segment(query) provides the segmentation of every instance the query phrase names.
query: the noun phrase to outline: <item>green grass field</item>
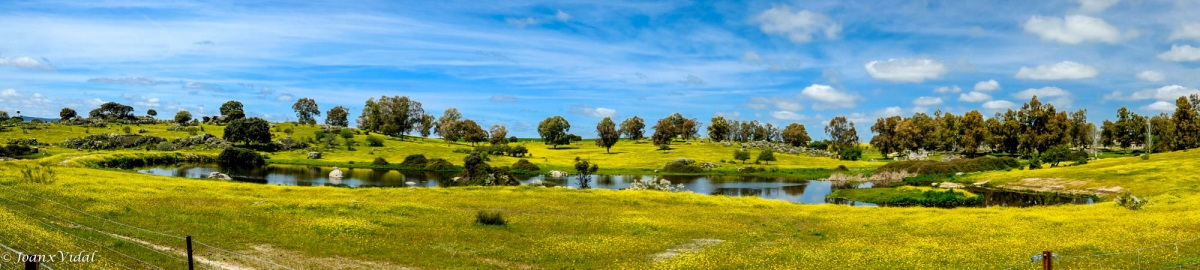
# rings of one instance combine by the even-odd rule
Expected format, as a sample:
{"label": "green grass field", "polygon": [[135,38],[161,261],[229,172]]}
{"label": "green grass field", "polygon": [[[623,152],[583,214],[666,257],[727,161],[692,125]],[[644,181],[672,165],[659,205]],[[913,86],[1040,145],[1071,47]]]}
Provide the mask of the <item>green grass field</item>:
{"label": "green grass field", "polygon": [[[172,235],[193,235],[198,241],[299,269],[582,268],[744,269],[749,268],[863,269],[998,269],[1025,265],[1031,256],[1050,249],[1064,256],[1057,260],[1059,268],[1157,268],[1200,262],[1200,240],[1162,247],[1112,256],[1077,258],[1069,257],[1125,251],[1200,237],[1200,198],[1197,194],[1198,151],[1157,154],[1149,161],[1133,158],[1102,159],[1086,165],[1038,170],[976,173],[966,177],[1005,185],[1029,178],[1063,178],[1066,191],[1116,185],[1150,198],[1153,204],[1137,212],[1108,203],[1027,208],[888,208],[798,204],[750,197],[729,197],[679,193],[522,187],[384,188],[293,187],[154,176],[125,171],[58,165],[78,157],[101,158],[109,152],[90,152],[50,147],[51,156],[0,163],[0,240],[27,250],[98,249],[109,261],[82,267],[104,269],[117,264],[139,269],[141,264],[118,253],[167,268],[182,268],[177,258],[83,228],[88,226],[179,251],[180,240],[118,226],[53,204],[48,199],[98,217]],[[620,142],[610,155],[594,145],[573,145],[556,150],[530,146],[535,164],[562,168],[576,157],[589,158],[607,168],[652,169],[678,157],[712,161],[731,158],[733,149],[714,144],[675,145],[676,149],[664,154],[648,144]],[[460,164],[462,155],[449,150],[469,146],[431,140],[389,141],[374,154],[397,163],[410,152],[446,158]],[[883,163],[837,161],[832,159],[777,155],[781,160],[770,165],[786,169],[848,167],[871,169]],[[370,162],[370,148],[360,146],[358,150],[327,153],[325,162]],[[255,266],[254,262],[202,248],[200,255],[226,266]],[[53,183],[32,183],[20,173],[26,167],[42,166],[54,171]],[[482,210],[501,212],[508,223],[505,227],[474,224],[476,214]],[[41,131],[52,144],[72,136],[70,132],[51,129]],[[271,154],[272,161],[303,160],[302,151]],[[31,138],[19,130],[0,133],[1,138]],[[493,158],[493,165],[510,164],[515,158]],[[132,155],[145,150],[111,151]],[[305,136],[304,126],[293,136]]]}

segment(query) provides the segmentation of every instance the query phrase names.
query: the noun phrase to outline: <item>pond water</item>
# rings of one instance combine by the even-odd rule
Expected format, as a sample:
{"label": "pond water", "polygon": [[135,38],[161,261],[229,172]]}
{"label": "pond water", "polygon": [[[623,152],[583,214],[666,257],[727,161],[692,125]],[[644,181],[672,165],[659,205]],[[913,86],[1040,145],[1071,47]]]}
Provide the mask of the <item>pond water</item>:
{"label": "pond water", "polygon": [[[331,180],[328,176],[332,168],[324,167],[289,165],[270,165],[259,168],[245,169],[221,168],[214,164],[190,164],[178,166],[141,168],[138,172],[156,175],[192,178],[204,178],[214,171],[229,174],[236,181],[277,185],[304,186],[387,187],[432,187],[448,185],[457,174],[419,171],[411,171],[341,168],[344,178]],[[841,186],[828,181],[799,179],[780,177],[746,176],[725,176],[667,175],[661,177],[675,184],[683,184],[686,190],[701,194],[729,196],[752,196],[808,204],[818,204],[833,203],[860,206],[877,206],[871,203],[843,200],[825,199],[834,189],[869,188],[871,183]],[[1021,207],[1035,205],[1074,203],[1090,203],[1090,201],[1069,200],[1053,196],[1022,196],[1018,193],[997,191],[977,191],[984,195],[987,205]],[[605,189],[627,189],[633,179],[651,180],[654,175],[595,175],[590,187]],[[518,180],[524,184],[539,180],[561,186],[580,187],[577,177],[556,178],[543,175],[518,175]]]}

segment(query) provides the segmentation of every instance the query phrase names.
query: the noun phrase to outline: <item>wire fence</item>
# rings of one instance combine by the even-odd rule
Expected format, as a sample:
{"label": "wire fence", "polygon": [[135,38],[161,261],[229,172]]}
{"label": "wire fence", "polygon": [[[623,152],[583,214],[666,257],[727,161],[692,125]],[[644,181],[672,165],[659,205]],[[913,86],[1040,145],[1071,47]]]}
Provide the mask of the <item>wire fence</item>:
{"label": "wire fence", "polygon": [[[0,190],[15,196],[0,195],[0,203],[9,205],[8,209],[16,216],[33,221],[40,227],[59,233],[73,241],[57,243],[38,243],[36,239],[10,232],[0,231],[0,244],[16,245],[7,252],[30,254],[58,254],[72,250],[94,252],[96,260],[101,263],[86,267],[82,264],[70,264],[58,263],[55,269],[93,268],[97,266],[109,266],[99,268],[144,269],[176,269],[189,263],[185,237],[143,228],[101,217],[62,203],[15,189],[5,185],[0,185]],[[192,239],[192,256],[196,269],[292,269],[271,261],[205,243]],[[44,265],[48,269],[54,262]]]}
{"label": "wire fence", "polygon": [[[1051,259],[1054,268],[1073,269],[1188,269],[1200,267],[1200,237],[1167,243],[1130,249],[1124,251],[1084,255],[1054,254]],[[1032,255],[1030,260],[1016,263],[1004,269],[1043,269],[1042,261],[1046,259],[1042,254]]]}

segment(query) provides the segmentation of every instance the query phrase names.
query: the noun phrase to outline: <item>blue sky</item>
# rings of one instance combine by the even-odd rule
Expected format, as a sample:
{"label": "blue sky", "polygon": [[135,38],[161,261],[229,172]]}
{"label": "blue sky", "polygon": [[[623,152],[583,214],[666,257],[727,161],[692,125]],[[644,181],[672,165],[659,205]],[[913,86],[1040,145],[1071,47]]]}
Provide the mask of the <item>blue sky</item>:
{"label": "blue sky", "polygon": [[114,101],[133,106],[139,114],[155,108],[164,119],[183,109],[198,115],[214,115],[222,102],[233,99],[246,103],[247,114],[278,121],[296,119],[289,106],[299,97],[313,97],[323,111],[338,105],[349,107],[355,118],[368,97],[403,95],[419,100],[431,115],[452,107],[485,126],[504,124],[517,136],[534,137],[538,120],[561,114],[572,123],[574,133],[590,137],[598,120],[609,115],[618,121],[636,115],[651,122],[675,112],[706,121],[716,115],[785,125],[794,122],[805,124],[815,138],[824,138],[820,128],[833,116],[844,115],[856,122],[863,137],[876,117],[942,110],[957,114],[976,109],[989,116],[995,111],[1018,107],[1034,94],[1064,110],[1088,109],[1091,121],[1115,117],[1116,108],[1124,105],[1144,115],[1173,110],[1175,97],[1200,91],[1200,1],[785,1],[602,1],[450,1],[230,2],[6,1],[0,14],[0,108],[30,116],[55,117],[63,106],[85,113],[103,102]]}

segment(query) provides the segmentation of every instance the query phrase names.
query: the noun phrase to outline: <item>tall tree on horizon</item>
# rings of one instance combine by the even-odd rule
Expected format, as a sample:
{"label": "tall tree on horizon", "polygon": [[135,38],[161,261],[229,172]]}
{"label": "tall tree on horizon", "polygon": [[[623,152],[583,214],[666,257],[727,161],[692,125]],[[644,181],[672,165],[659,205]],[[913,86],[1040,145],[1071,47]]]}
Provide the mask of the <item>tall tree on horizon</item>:
{"label": "tall tree on horizon", "polygon": [[560,116],[552,116],[554,117],[549,117],[538,124],[538,131],[545,144],[550,145],[554,148],[557,148],[557,145],[565,145],[570,143],[570,137],[568,133],[570,129],[570,124],[566,119]]}
{"label": "tall tree on horizon", "polygon": [[610,150],[613,145],[619,140],[620,136],[615,124],[610,117],[606,117],[598,123],[596,128],[597,136],[595,143],[597,146],[605,148],[607,153],[611,153]]}
{"label": "tall tree on horizon", "polygon": [[321,113],[315,100],[305,97],[299,99],[293,104],[292,108],[296,113],[299,124],[315,125],[316,123],[314,116],[320,116]]}
{"label": "tall tree on horizon", "polygon": [[347,117],[348,119],[348,112],[349,112],[347,108],[339,105],[332,108],[328,111],[326,115],[325,124],[329,126],[343,127],[347,127],[349,123]]}
{"label": "tall tree on horizon", "polygon": [[853,122],[848,121],[844,116],[838,116],[833,118],[825,128],[825,132],[830,138],[833,152],[839,152],[843,149],[846,149],[856,147],[860,140],[858,136]]}
{"label": "tall tree on horizon", "polygon": [[623,121],[620,126],[620,133],[625,135],[629,139],[635,141],[640,141],[644,136],[644,132],[645,124],[642,118],[636,116],[636,115]]}
{"label": "tall tree on horizon", "polygon": [[961,125],[962,133],[960,145],[964,153],[967,153],[968,157],[974,157],[980,150],[989,136],[987,128],[981,113],[976,110],[972,110],[964,115],[961,119]]}
{"label": "tall tree on horizon", "polygon": [[460,127],[460,123],[462,116],[456,108],[451,107],[445,110],[443,115],[437,121],[437,132],[442,138],[445,141],[449,144],[455,142],[462,137],[462,130]]}
{"label": "tall tree on horizon", "polygon": [[796,123],[792,123],[786,126],[782,132],[782,139],[784,142],[796,147],[807,146],[811,139],[807,132],[805,127],[801,124]]}
{"label": "tall tree on horizon", "polygon": [[717,116],[712,118],[709,126],[707,127],[709,139],[713,141],[718,142],[728,139],[729,131],[730,131],[729,122],[722,116]]}
{"label": "tall tree on horizon", "polygon": [[[1177,136],[1177,142],[1174,146],[1174,150],[1183,150],[1195,147],[1200,143],[1200,114],[1189,99],[1182,96],[1176,100],[1177,107],[1172,117],[1172,121],[1175,127],[1174,130]],[[1191,97],[1198,97],[1195,94]]]}

